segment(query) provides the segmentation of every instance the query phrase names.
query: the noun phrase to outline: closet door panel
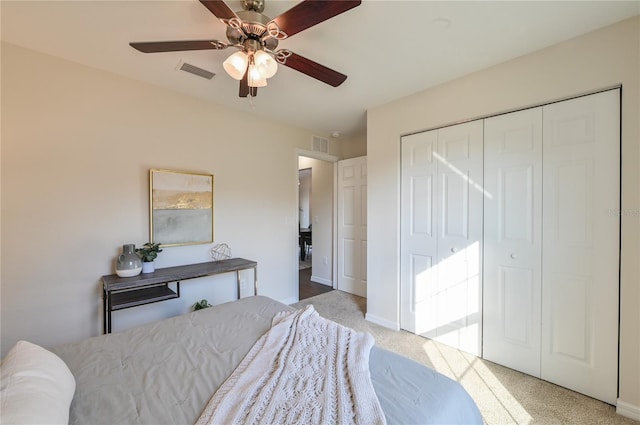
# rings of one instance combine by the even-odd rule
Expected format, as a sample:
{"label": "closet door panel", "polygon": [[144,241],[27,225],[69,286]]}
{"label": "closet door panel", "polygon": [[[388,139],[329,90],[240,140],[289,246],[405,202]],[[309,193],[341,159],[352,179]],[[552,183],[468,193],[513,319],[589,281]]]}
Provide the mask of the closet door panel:
{"label": "closet door panel", "polygon": [[542,217],[542,108],[540,107],[486,119],[484,130],[484,187],[486,192],[484,222],[484,261],[483,298],[484,308],[483,357],[492,361],[535,376],[540,376],[540,344]]}
{"label": "closet door panel", "polygon": [[401,143],[402,180],[401,203],[401,327],[415,333],[435,337],[436,327],[436,310],[435,297],[437,293],[437,237],[436,233],[437,173],[437,131],[430,131],[403,137]]}
{"label": "closet door panel", "polygon": [[545,190],[543,234],[543,273],[542,312],[543,316],[541,362],[542,378],[612,404],[617,401],[619,257],[619,217],[609,212],[618,210],[620,203],[620,178],[619,89],[544,106],[544,166],[543,183]]}
{"label": "closet door panel", "polygon": [[512,267],[500,267],[499,272],[499,286],[498,301],[501,315],[500,318],[503,323],[502,336],[508,342],[522,346],[531,346],[533,342],[531,339],[533,332],[531,332],[535,306],[533,305],[534,295],[534,289],[533,274],[531,269]]}
{"label": "closet door panel", "polygon": [[463,241],[469,238],[468,220],[469,210],[469,187],[467,183],[468,175],[460,176],[450,172],[440,172],[441,213],[440,218],[441,220],[442,238],[450,238]]}
{"label": "closet door panel", "polygon": [[482,312],[481,299],[481,255],[483,206],[482,171],[483,139],[483,122],[480,120],[438,129],[438,150],[435,156],[438,162],[438,175],[439,189],[437,249],[438,269],[437,329],[435,339],[439,341],[473,354],[480,355],[481,351]]}

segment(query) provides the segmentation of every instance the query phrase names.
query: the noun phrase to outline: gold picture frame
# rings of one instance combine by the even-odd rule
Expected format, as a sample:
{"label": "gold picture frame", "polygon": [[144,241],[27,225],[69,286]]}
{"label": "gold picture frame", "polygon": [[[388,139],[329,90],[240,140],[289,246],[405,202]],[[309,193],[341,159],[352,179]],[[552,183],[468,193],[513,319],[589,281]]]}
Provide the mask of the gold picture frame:
{"label": "gold picture frame", "polygon": [[161,169],[150,169],[150,240],[163,246],[177,246],[213,243],[214,221],[214,179],[213,175]]}

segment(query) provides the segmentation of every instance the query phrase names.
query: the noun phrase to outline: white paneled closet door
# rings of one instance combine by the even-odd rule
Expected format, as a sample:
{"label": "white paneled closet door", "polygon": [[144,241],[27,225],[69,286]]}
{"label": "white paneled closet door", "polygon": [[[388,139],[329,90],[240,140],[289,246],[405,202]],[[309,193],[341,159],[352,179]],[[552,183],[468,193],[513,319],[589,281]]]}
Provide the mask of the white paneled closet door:
{"label": "white paneled closet door", "polygon": [[438,203],[437,207],[438,213],[437,255],[438,267],[436,340],[475,355],[481,356],[482,326],[482,260],[481,253],[483,218],[483,121],[479,120],[443,128],[438,130]]}
{"label": "white paneled closet door", "polygon": [[619,89],[485,119],[485,189],[483,311],[483,358],[519,370],[612,404],[616,404],[618,368],[619,218],[614,212],[620,208]]}
{"label": "white paneled closet door", "polygon": [[481,253],[483,193],[482,182],[482,120],[403,137],[402,142],[401,273],[401,327],[476,355],[481,353]]}
{"label": "white paneled closet door", "polygon": [[484,206],[484,310],[483,358],[535,376],[540,377],[541,303],[542,226],[542,106],[486,119],[484,127],[484,182],[487,195]]}
{"label": "white paneled closet door", "polygon": [[612,404],[617,402],[619,268],[619,216],[613,212],[620,209],[620,109],[620,90],[612,90],[545,106],[543,112],[543,187],[545,192],[543,208],[542,315],[542,337],[541,364],[542,378]]}
{"label": "white paneled closet door", "polygon": [[402,171],[401,186],[401,327],[411,332],[435,336],[436,325],[437,261],[437,176],[437,134],[435,130],[403,137],[401,144]]}

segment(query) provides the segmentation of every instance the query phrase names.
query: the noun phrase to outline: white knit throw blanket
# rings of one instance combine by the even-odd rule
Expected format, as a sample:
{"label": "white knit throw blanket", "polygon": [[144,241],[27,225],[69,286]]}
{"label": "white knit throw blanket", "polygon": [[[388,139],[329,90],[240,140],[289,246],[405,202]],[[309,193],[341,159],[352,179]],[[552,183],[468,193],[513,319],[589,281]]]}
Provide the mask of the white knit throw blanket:
{"label": "white knit throw blanket", "polygon": [[258,340],[237,368],[212,397],[195,425],[225,424],[385,424],[385,418],[372,385],[369,372],[369,355],[373,342],[373,337],[366,333],[360,333],[323,318],[309,305],[305,309],[292,312],[280,312],[274,317],[271,329]]}

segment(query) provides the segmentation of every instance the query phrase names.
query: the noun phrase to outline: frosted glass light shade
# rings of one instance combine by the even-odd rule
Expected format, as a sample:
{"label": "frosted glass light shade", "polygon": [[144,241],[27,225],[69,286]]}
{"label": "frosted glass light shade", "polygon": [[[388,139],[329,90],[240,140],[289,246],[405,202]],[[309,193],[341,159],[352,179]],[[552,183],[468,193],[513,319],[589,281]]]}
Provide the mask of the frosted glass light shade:
{"label": "frosted glass light shade", "polygon": [[255,52],[254,57],[255,64],[259,69],[262,76],[267,79],[273,77],[276,73],[278,68],[277,63],[273,57],[269,54],[261,50]]}
{"label": "frosted glass light shade", "polygon": [[248,87],[263,87],[267,85],[267,80],[261,75],[260,70],[256,65],[249,65],[248,72]]}
{"label": "frosted glass light shade", "polygon": [[242,51],[238,51],[227,58],[223,63],[223,67],[226,72],[233,78],[237,80],[242,80],[248,65],[249,60],[246,54]]}

